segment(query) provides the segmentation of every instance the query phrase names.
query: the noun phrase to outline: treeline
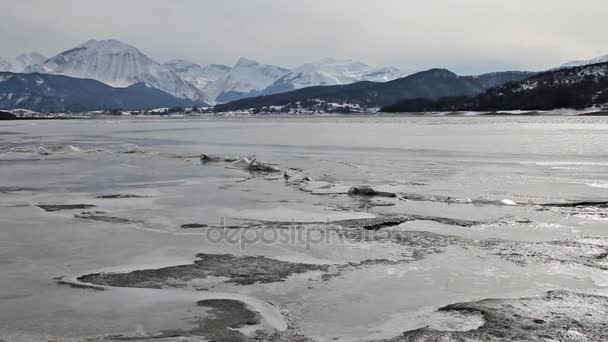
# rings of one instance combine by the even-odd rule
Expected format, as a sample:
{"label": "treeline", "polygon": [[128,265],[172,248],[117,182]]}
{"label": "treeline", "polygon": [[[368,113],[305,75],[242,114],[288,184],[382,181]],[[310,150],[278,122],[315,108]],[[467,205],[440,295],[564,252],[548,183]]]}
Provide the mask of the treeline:
{"label": "treeline", "polygon": [[471,111],[527,110],[548,110],[564,108],[583,109],[608,103],[608,63],[547,72],[519,82],[513,82],[491,89],[480,95],[472,97],[444,97],[437,100],[419,99],[406,99],[382,108],[381,111],[388,112]]}

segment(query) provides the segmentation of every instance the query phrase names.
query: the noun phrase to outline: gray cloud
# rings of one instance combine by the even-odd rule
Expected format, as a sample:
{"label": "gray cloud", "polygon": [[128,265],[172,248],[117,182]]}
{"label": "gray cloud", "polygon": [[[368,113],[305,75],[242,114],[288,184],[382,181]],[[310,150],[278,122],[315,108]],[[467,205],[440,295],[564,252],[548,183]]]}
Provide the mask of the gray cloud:
{"label": "gray cloud", "polygon": [[389,64],[408,69],[421,69],[433,67],[446,67],[462,73],[471,73],[510,69],[544,69],[572,59],[588,58],[608,51],[603,22],[608,11],[608,3],[604,0],[508,0],[308,0],[304,1],[268,0],[2,0],[0,11],[0,56],[11,57],[23,51],[35,50],[52,55],[90,39],[116,38],[136,46],[155,59],[162,61],[174,58],[186,58],[202,64],[213,63],[233,64],[240,55],[286,67],[325,57],[351,58],[378,65]]}

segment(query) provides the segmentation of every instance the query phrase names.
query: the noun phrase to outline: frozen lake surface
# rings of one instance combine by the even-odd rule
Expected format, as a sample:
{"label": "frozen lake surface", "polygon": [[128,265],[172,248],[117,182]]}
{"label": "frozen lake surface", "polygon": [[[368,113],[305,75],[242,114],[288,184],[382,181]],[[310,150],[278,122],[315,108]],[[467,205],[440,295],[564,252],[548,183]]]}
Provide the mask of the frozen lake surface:
{"label": "frozen lake surface", "polygon": [[[605,296],[608,292],[608,118],[598,117],[371,117],[280,118],[126,119],[0,122],[0,340],[17,341],[147,338],[170,341],[178,335],[204,338],[205,334],[192,328],[212,315],[199,301],[221,299],[240,301],[260,318],[238,329],[245,336],[254,337],[259,331],[283,333],[283,341],[306,337],[319,341],[353,341],[390,339],[419,328],[453,332],[475,329],[484,324],[484,316],[436,310],[452,303],[476,302],[487,298],[516,299],[543,295],[552,289]],[[292,183],[280,173],[258,173],[228,161],[201,163],[200,153],[225,157],[247,157],[311,179]],[[397,197],[347,195],[352,186],[369,186]],[[191,264],[197,260],[214,263],[196,277],[187,269],[170,267]],[[369,230],[362,228],[376,220],[399,217],[401,221]],[[135,270],[159,270],[135,277],[121,277]],[[284,232],[296,232],[296,239],[277,239]],[[102,272],[89,283],[77,278]],[[119,277],[103,277],[106,271]],[[362,238],[356,231],[372,234]]]}

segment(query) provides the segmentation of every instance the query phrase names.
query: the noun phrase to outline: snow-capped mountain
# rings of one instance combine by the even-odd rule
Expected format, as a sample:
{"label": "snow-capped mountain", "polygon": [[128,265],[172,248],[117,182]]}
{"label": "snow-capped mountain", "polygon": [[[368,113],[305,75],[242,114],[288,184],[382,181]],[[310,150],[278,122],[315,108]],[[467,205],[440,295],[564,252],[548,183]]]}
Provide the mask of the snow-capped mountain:
{"label": "snow-capped mountain", "polygon": [[185,81],[172,71],[148,57],[136,48],[116,40],[91,40],[75,48],[65,51],[37,66],[28,67],[24,72],[34,72],[63,75],[77,78],[94,79],[114,87],[126,87],[142,82],[180,98],[186,98],[199,103],[210,103],[209,98],[195,86]]}
{"label": "snow-capped mountain", "polygon": [[30,52],[21,54],[14,59],[12,67],[13,67],[12,72],[22,72],[28,68],[37,65],[42,64],[47,58],[43,55],[37,52]]}
{"label": "snow-capped mountain", "polygon": [[225,77],[230,71],[232,67],[216,64],[211,64],[204,67],[194,63],[184,60],[177,59],[166,62],[164,66],[176,73],[179,76],[186,81],[196,86],[199,90],[203,91],[205,87],[209,84]]}
{"label": "snow-capped mountain", "polygon": [[308,87],[317,86],[344,85],[362,81],[385,82],[404,77],[413,73],[405,72],[393,67],[374,67],[360,62],[349,60],[340,60],[331,58],[327,58],[316,62],[304,64],[294,69],[293,72],[278,80],[264,91],[269,94],[280,93]]}
{"label": "snow-capped mountain", "polygon": [[46,57],[39,53],[35,52],[28,53],[23,53],[11,60],[8,60],[0,58],[0,71],[22,72],[29,67],[39,64],[43,63],[46,59]]}
{"label": "snow-capped mountain", "polygon": [[604,55],[591,59],[587,60],[583,60],[573,61],[567,63],[560,66],[558,69],[565,68],[581,66],[589,65],[593,64],[604,63],[608,62],[608,55]]}
{"label": "snow-capped mountain", "polygon": [[206,93],[220,103],[228,102],[248,97],[263,95],[263,90],[270,86],[277,80],[292,72],[288,69],[268,64],[262,64],[252,60],[241,58],[227,74],[218,80],[207,85],[204,89]]}
{"label": "snow-capped mountain", "polygon": [[362,63],[350,60],[342,60],[327,58],[317,62],[304,64],[292,70],[272,65],[262,64],[242,57],[233,68],[224,77],[208,84],[202,89],[219,103],[223,103],[249,97],[279,93],[313,86],[326,85],[340,85],[363,81],[385,82],[412,74],[392,67],[375,67]]}
{"label": "snow-capped mountain", "polygon": [[294,69],[292,74],[288,76],[294,80],[291,84],[297,89],[313,86],[324,85],[333,85],[348,84],[361,81],[366,81],[385,82],[411,74],[392,67],[374,67],[360,62],[349,60],[343,60],[328,58],[316,62],[304,64]]}

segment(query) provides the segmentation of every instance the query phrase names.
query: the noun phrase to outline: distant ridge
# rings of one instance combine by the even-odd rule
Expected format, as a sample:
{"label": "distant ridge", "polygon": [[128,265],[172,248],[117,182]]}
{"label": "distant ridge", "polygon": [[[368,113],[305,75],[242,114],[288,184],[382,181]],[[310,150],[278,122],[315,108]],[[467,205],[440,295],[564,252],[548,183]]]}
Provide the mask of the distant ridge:
{"label": "distant ridge", "polygon": [[360,82],[347,85],[311,87],[284,93],[240,100],[214,107],[218,112],[252,109],[260,109],[265,107],[293,105],[299,102],[321,101],[328,103],[354,104],[362,107],[369,108],[385,106],[406,98],[411,99],[415,98],[436,99],[446,96],[466,96],[479,94],[492,87],[516,80],[520,80],[534,75],[534,73],[520,72],[503,72],[487,74],[476,76],[459,76],[446,69],[432,69],[387,82]]}
{"label": "distant ridge", "polygon": [[125,88],[114,88],[95,80],[74,78],[65,76],[34,73],[30,74],[22,74],[6,72],[0,72],[0,110],[19,109],[26,109],[41,112],[70,112],[101,110],[106,109],[141,110],[163,107],[190,106],[194,104],[192,100],[178,98],[143,83],[138,83]]}
{"label": "distant ridge", "polygon": [[557,68],[555,69],[560,69],[574,67],[583,66],[608,62],[608,55],[603,55],[590,59],[586,60],[582,60],[572,61],[564,64]]}
{"label": "distant ridge", "polygon": [[555,70],[539,74],[521,81],[512,82],[493,88],[482,94],[472,97],[446,97],[436,101],[425,99],[410,99],[401,101],[383,108],[383,112],[413,112],[436,111],[487,111],[510,110],[549,110],[565,108],[580,109],[608,105],[608,63],[595,64]]}

